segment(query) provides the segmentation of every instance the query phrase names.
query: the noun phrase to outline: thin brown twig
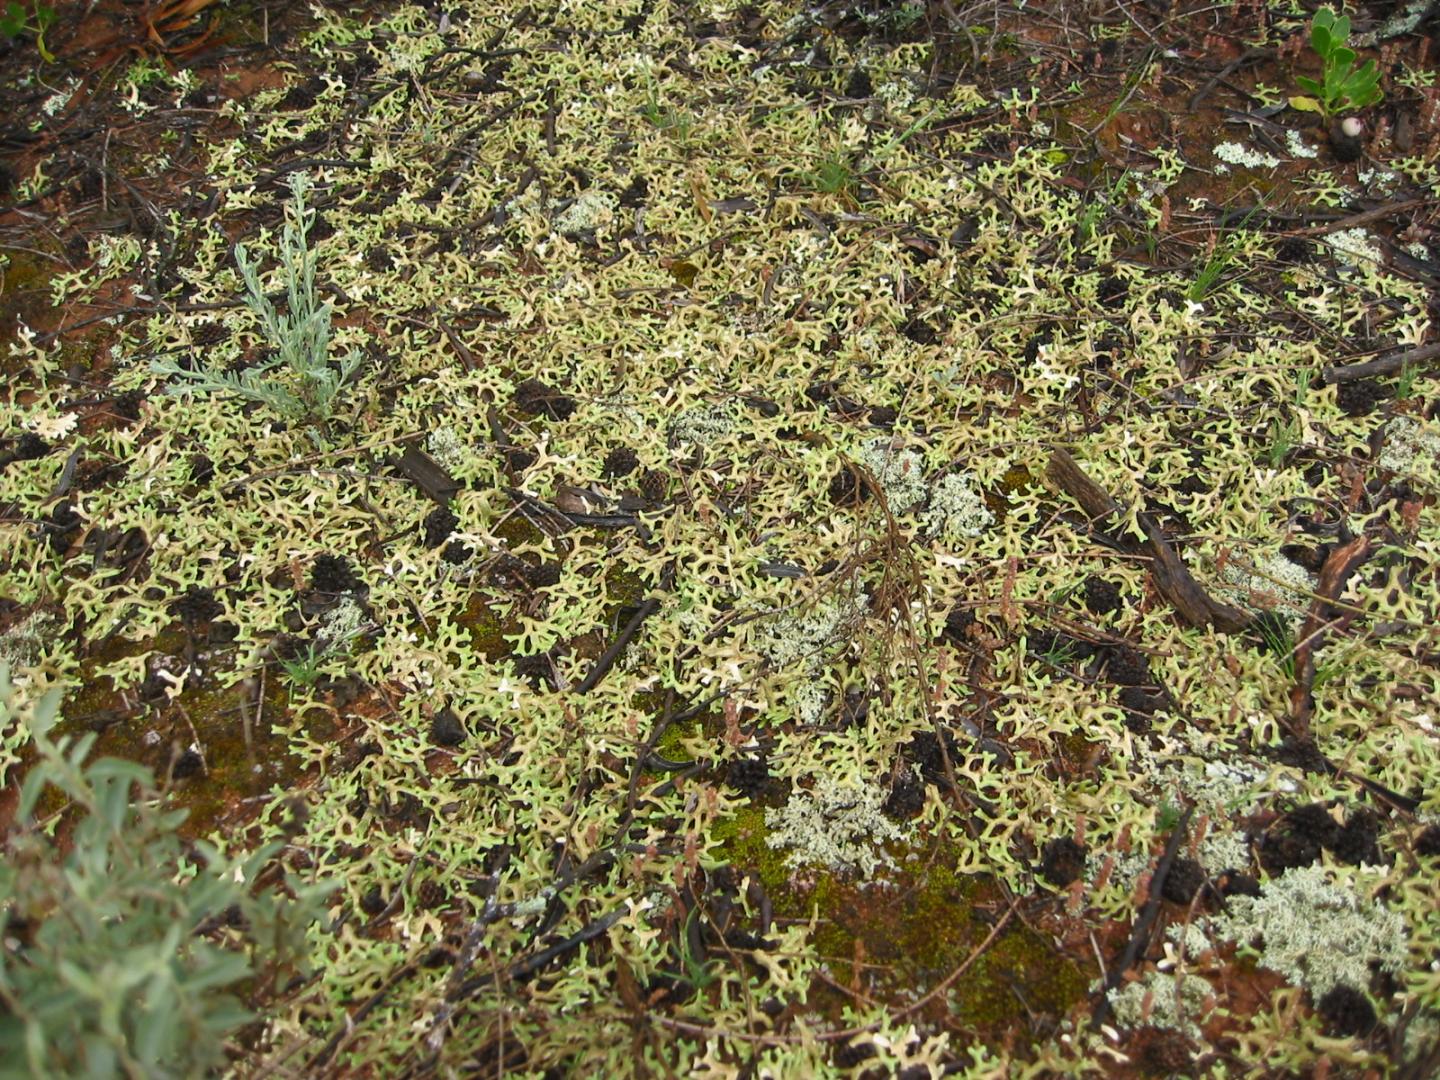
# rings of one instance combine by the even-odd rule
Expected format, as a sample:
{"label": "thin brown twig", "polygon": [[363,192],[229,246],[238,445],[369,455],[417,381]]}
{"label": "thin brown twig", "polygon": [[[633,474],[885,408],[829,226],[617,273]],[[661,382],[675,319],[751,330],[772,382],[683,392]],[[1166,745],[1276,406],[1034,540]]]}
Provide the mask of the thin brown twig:
{"label": "thin brown twig", "polygon": [[1427,363],[1440,357],[1440,341],[1379,359],[1352,364],[1332,366],[1324,369],[1323,378],[1326,385],[1332,385],[1400,372],[1409,365]]}
{"label": "thin brown twig", "polygon": [[[1216,600],[1207,593],[1188,570],[1152,515],[1140,511],[1136,519],[1146,535],[1143,544],[1128,537],[1118,538],[1121,546],[1130,550],[1145,549],[1151,557],[1150,571],[1158,589],[1186,623],[1193,626],[1213,625],[1222,632],[1236,632],[1251,624],[1252,618],[1237,607]],[[1089,477],[1071,455],[1062,449],[1055,449],[1045,469],[1045,479],[1078,502],[1093,523],[1118,517],[1124,510],[1109,494]]]}
{"label": "thin brown twig", "polygon": [[1422,208],[1434,202],[1431,198],[1420,197],[1397,201],[1321,224],[1297,230],[1291,235],[1302,236],[1320,236],[1339,231],[1365,226],[1403,212]]}
{"label": "thin brown twig", "polygon": [[1330,552],[1321,570],[1315,596],[1310,606],[1294,656],[1295,683],[1290,692],[1290,729],[1297,738],[1308,739],[1310,735],[1310,722],[1314,709],[1313,689],[1316,671],[1315,654],[1323,644],[1327,629],[1332,625],[1331,604],[1343,591],[1352,573],[1370,552],[1370,538],[1363,535]]}
{"label": "thin brown twig", "polygon": [[248,763],[253,771],[256,765],[253,732],[258,728],[263,715],[267,666],[261,665],[259,675],[257,697],[253,721],[247,708],[241,705],[242,732]]}
{"label": "thin brown twig", "polygon": [[1147,899],[1119,961],[1110,971],[1102,987],[1092,1016],[1091,1027],[1097,1031],[1107,1018],[1111,1008],[1109,992],[1117,987],[1124,975],[1138,960],[1151,939],[1151,932],[1159,913],[1164,884],[1187,833],[1193,807],[1186,807],[1176,824],[1147,887]]}
{"label": "thin brown twig", "polygon": [[319,1052],[307,1062],[305,1067],[306,1075],[316,1075],[316,1070],[326,1065],[330,1060],[355,1033],[359,1025],[384,999],[395,986],[419,967],[418,961],[412,960],[403,965],[389,976],[379,989],[353,1013],[346,1016],[342,1025],[321,1048]]}

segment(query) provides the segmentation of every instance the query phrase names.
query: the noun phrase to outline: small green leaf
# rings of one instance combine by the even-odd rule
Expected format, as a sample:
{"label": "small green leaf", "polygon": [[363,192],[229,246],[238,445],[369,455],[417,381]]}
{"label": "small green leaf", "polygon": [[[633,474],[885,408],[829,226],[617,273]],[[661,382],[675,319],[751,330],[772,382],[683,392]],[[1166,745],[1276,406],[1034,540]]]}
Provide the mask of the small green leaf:
{"label": "small green leaf", "polygon": [[122,833],[129,815],[130,793],[129,786],[116,778],[108,777],[96,780],[96,791],[98,798],[98,810],[101,817],[115,834]]}
{"label": "small green leaf", "polygon": [[30,818],[46,785],[48,778],[47,772],[43,768],[37,767],[27,773],[21,785],[19,801],[16,812],[19,819],[25,821]]}
{"label": "small green leaf", "polygon": [[175,1028],[174,995],[170,986],[157,980],[149,989],[146,996],[146,1008],[141,1014],[137,1025],[133,1051],[142,1064],[151,1067],[159,1066],[173,1042],[173,1032]]}
{"label": "small green leaf", "polygon": [[1380,73],[1374,60],[1370,60],[1346,80],[1346,90],[1352,93],[1359,92],[1367,92],[1375,87],[1380,77]]}
{"label": "small green leaf", "polygon": [[100,1001],[106,996],[100,984],[90,972],[68,959],[60,958],[56,964],[56,971],[64,984],[76,990],[85,997],[93,1001]]}
{"label": "small green leaf", "polygon": [[241,954],[215,951],[206,958],[207,962],[200,966],[184,983],[186,991],[193,994],[232,984],[245,978],[250,974],[250,966],[246,957]]}
{"label": "small green leaf", "polygon": [[1303,96],[1293,96],[1288,99],[1290,107],[1300,111],[1319,113],[1323,111],[1318,101],[1311,97]]}

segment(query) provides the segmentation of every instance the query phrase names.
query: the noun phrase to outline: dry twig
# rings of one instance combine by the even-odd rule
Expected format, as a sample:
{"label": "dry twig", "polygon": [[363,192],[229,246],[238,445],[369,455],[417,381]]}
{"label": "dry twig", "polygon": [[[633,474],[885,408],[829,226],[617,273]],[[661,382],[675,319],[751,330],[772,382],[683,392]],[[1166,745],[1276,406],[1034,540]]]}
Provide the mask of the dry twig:
{"label": "dry twig", "polygon": [[[1245,629],[1253,619],[1245,611],[1212,598],[1190,573],[1152,515],[1140,512],[1137,519],[1147,537],[1143,544],[1127,537],[1111,538],[1121,548],[1132,552],[1149,553],[1151,573],[1158,589],[1189,626],[1213,625],[1221,631],[1232,633]],[[1107,492],[1087,476],[1076,461],[1064,450],[1056,449],[1045,469],[1046,478],[1055,486],[1076,500],[1094,523],[1120,515],[1124,510]]]}

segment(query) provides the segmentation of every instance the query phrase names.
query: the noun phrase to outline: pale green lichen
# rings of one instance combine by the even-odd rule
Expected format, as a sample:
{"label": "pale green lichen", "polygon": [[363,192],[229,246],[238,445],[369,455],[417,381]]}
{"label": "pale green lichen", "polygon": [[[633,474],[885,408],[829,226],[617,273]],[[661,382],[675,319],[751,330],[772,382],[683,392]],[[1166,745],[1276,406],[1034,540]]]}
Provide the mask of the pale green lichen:
{"label": "pale green lichen", "polygon": [[906,80],[897,80],[881,83],[874,88],[874,95],[888,109],[892,111],[899,111],[909,106],[915,99],[914,89]]}
{"label": "pale green lichen", "polygon": [[1412,418],[1402,416],[1395,419],[1386,427],[1384,444],[1377,462],[1380,467],[1399,473],[1412,473],[1430,475],[1440,462],[1440,433],[1431,428],[1424,426]]}
{"label": "pale green lichen", "polygon": [[603,227],[612,220],[619,205],[619,198],[610,192],[598,190],[587,190],[579,195],[572,204],[560,213],[555,220],[555,228],[561,235],[574,236]]}
{"label": "pale green lichen", "polygon": [[1349,41],[1356,46],[1368,48],[1392,38],[1412,32],[1433,10],[1433,5],[1427,0],[1408,0],[1408,3],[1394,5],[1394,9],[1385,20],[1372,30],[1355,33]]}
{"label": "pale green lichen", "polygon": [[1282,610],[1295,620],[1301,618],[1309,604],[1309,595],[1314,589],[1314,578],[1302,567],[1278,554],[1262,553],[1248,563],[1239,559],[1228,560],[1219,576],[1226,586],[1221,591],[1228,599],[1250,608],[1261,610]]}
{"label": "pale green lichen", "polygon": [[[1242,563],[1286,536],[1297,508],[1346,504],[1350,480],[1287,458],[1257,476],[1252,440],[1284,405],[1311,460],[1353,466],[1374,421],[1344,416],[1332,390],[1292,400],[1290,373],[1328,362],[1317,347],[1365,337],[1364,312],[1389,313],[1381,332],[1403,349],[1433,337],[1423,288],[1371,263],[1339,284],[1320,269],[1256,257],[1278,239],[1258,218],[1217,251],[1218,283],[1187,311],[1194,267],[1125,265],[1127,204],[1161,233],[1163,187],[1218,203],[1230,195],[1162,146],[1146,177],[1089,176],[1082,195],[1064,148],[1089,100],[1049,107],[1027,86],[994,111],[994,78],[947,90],[942,113],[924,94],[934,43],[880,44],[826,32],[827,65],[800,71],[781,30],[794,4],[765,5],[757,42],[736,43],[738,1],[707,5],[702,38],[657,9],[567,2],[519,20],[507,4],[438,33],[435,13],[409,6],[361,25],[321,13],[322,67],[355,40],[377,69],[360,80],[332,72],[314,109],[276,109],[283,87],[219,103],[228,126],[198,165],[219,197],[179,244],[145,243],[137,253],[148,278],[183,282],[187,314],[165,301],[111,329],[123,346],[104,358],[116,391],[146,386],[143,357],[187,349],[208,313],[237,333],[211,351],[228,366],[250,347],[229,247],[274,211],[270,172],[341,116],[364,138],[316,174],[327,195],[323,290],[343,305],[343,333],[373,335],[390,356],[318,460],[309,437],[234,410],[152,396],[137,424],[111,426],[53,377],[71,362],[22,329],[17,384],[43,401],[0,400],[5,432],[54,422],[65,451],[0,470],[9,550],[0,592],[60,613],[53,665],[67,686],[117,626],[136,645],[174,622],[167,603],[192,583],[217,589],[241,634],[238,655],[212,652],[215,678],[246,678],[290,607],[307,551],[344,551],[363,564],[369,592],[327,636],[378,622],[373,645],[335,656],[378,694],[333,738],[275,698],[260,723],[314,777],[303,834],[280,833],[280,796],[255,830],[346,878],[349,908],[317,940],[328,962],[301,1009],[272,1014],[261,1072],[289,1045],[319,1046],[344,1027],[343,1072],[422,1054],[439,1072],[494,1058],[497,1016],[526,1069],[681,1075],[746,1067],[758,1074],[833,1076],[832,1046],[809,1037],[827,1024],[873,1031],[881,1070],[922,1045],[912,998],[869,987],[839,1008],[817,981],[824,930],[779,918],[753,963],[717,949],[691,972],[705,992],[647,1007],[649,1019],[697,1025],[693,1038],[633,1040],[613,1009],[619,956],[644,988],[659,971],[686,976],[670,889],[715,900],[694,875],[736,796],[717,772],[763,743],[774,783],[801,786],[791,813],[827,821],[816,793],[826,783],[876,795],[916,730],[965,723],[966,699],[983,694],[1013,762],[965,752],[952,765],[994,814],[955,813],[943,784],[920,811],[956,871],[1028,891],[1036,852],[1016,840],[1069,834],[1083,818],[1092,886],[1078,897],[1073,928],[1107,942],[1132,923],[1172,815],[1188,803],[1207,871],[1252,858],[1233,826],[1288,781],[1308,800],[1331,799],[1347,780],[1258,767],[1241,778],[1198,773],[1276,740],[1286,686],[1271,659],[1239,638],[1186,628],[1146,585],[1147,568],[1099,544],[1053,494],[1005,480],[1017,460],[1035,472],[1058,443],[1130,506],[1197,476],[1185,549]],[[1385,582],[1357,573],[1342,676],[1317,691],[1316,738],[1346,751],[1347,769],[1402,791],[1423,789],[1435,751],[1413,700],[1376,710],[1402,684],[1428,690],[1418,632],[1371,630],[1433,622],[1435,506],[1420,499]],[[1172,699],[1144,737],[1128,729],[1108,683],[1078,683],[1007,648],[1058,607],[1076,617],[1075,587],[1090,573],[1121,580],[1135,600],[1102,624],[1144,652]],[[537,955],[540,914],[560,941],[606,913],[627,911],[598,948],[569,951],[534,981],[476,980],[437,1055],[427,1050],[434,979],[416,966],[433,945],[473,922],[491,895],[514,915],[487,923],[485,950],[503,969]],[[524,483],[546,501],[563,482],[624,494],[642,478],[609,476],[602,463],[622,445],[668,486],[641,529],[574,529],[554,538],[526,526],[484,414],[492,403],[511,443],[536,455]],[[111,533],[137,526],[154,542],[134,576],[55,557],[37,531],[67,453],[122,475],[84,484],[78,512]],[[439,423],[469,449],[460,467],[445,435],[421,444],[466,482],[456,505],[478,554],[463,574],[419,547],[428,496],[380,464]],[[1023,1019],[995,1034],[992,1075],[1084,1075],[1105,1069],[1094,1044],[1027,1038]],[[1385,901],[1409,922],[1414,962],[1396,978],[1409,1005],[1433,1001],[1434,890],[1417,874]],[[580,700],[573,692],[627,618],[610,569],[633,566],[661,600],[604,680]],[[640,752],[668,693],[674,710],[708,709],[684,726],[683,745],[721,768],[687,776],[650,774]],[[1006,513],[944,533],[933,488],[961,468],[974,493],[1003,493]],[[525,417],[512,407],[514,384],[533,375],[586,403],[572,418]],[[846,462],[876,473],[898,532],[878,504],[836,509],[824,492]],[[864,114],[832,97],[858,63],[879,87],[913,87],[917,98]],[[900,410],[893,440],[849,412],[803,405],[819,379],[866,405]],[[454,777],[431,766],[430,721],[442,698],[464,721]],[[525,564],[564,563],[557,584],[533,589],[492,558],[501,530]],[[509,69],[493,95],[464,78],[500,25]],[[960,604],[980,618],[963,644],[906,640]],[[351,912],[372,885],[400,901],[391,931],[372,936]],[[968,1036],[931,1064],[966,1076],[993,1058]],[[116,266],[51,279],[77,311]],[[582,868],[608,848],[625,864],[554,885],[560,847]],[[94,670],[131,689],[148,673],[145,658],[107,658]],[[436,876],[452,888],[444,913],[416,904],[417,885]],[[1186,975],[1227,989],[1188,932]],[[1338,180],[1310,173],[1307,200],[1351,200]],[[218,480],[202,490],[187,484],[189,454],[211,457]],[[1041,1031],[1049,1024],[1025,974],[1007,971]],[[14,248],[4,285],[23,299],[25,253]],[[1013,925],[966,974],[994,973]],[[1304,1051],[1303,1024],[1276,1038],[1275,1058]],[[841,710],[846,685],[866,690],[864,722]],[[1123,338],[1107,372],[1090,367],[1105,335]],[[546,651],[539,688],[511,661]],[[819,190],[802,175],[830,160],[837,190]],[[754,846],[784,873],[784,856],[764,845],[761,795]],[[788,1007],[772,1024],[748,1007],[773,997]],[[624,210],[585,189],[618,193],[644,178]],[[1199,985],[1186,984],[1176,1022],[1195,1016]],[[899,331],[912,318],[936,330],[926,345]],[[492,894],[468,875],[504,863]],[[1417,379],[1405,404],[1418,418],[1429,383]],[[1379,501],[1388,476],[1373,466],[1362,480]],[[385,984],[385,1007],[346,1019]],[[914,966],[927,946],[918,934],[897,965]],[[1163,1009],[1174,972],[1148,983]],[[651,101],[689,131],[646,119]],[[1434,172],[1418,159],[1405,169],[1425,186]],[[1078,932],[1067,958],[1093,962]],[[1290,312],[1315,332],[1285,333]],[[777,402],[774,418],[741,401]],[[1117,852],[1107,887],[1092,882]],[[779,581],[773,563],[808,574]],[[527,94],[554,87],[554,107]]]}
{"label": "pale green lichen", "polygon": [[1195,1041],[1201,1038],[1201,1026],[1215,1007],[1214,989],[1207,980],[1186,972],[1166,972],[1152,968],[1139,978],[1107,993],[1115,1022],[1123,1028],[1149,1026],[1179,1031]]}
{"label": "pale green lichen", "polygon": [[817,671],[833,651],[846,641],[851,630],[863,616],[866,598],[861,594],[853,597],[827,597],[799,610],[781,613],[759,625],[755,635],[755,647],[775,669],[810,673]]}
{"label": "pale green lichen", "polygon": [[452,426],[442,425],[431,431],[426,442],[428,453],[440,464],[448,469],[454,470],[464,465],[470,455],[467,446]]}
{"label": "pale green lichen", "polygon": [[1323,240],[1341,262],[1353,266],[1364,264],[1380,264],[1383,260],[1383,255],[1372,236],[1363,228],[1354,228],[1346,230],[1340,230],[1326,235]]}
{"label": "pale green lichen", "polygon": [[1250,861],[1250,847],[1239,833],[1223,830],[1207,832],[1199,847],[1198,855],[1202,866],[1213,878],[1226,871],[1243,871],[1248,868]]}
{"label": "pale green lichen", "polygon": [[1241,756],[1237,755],[1221,759],[1212,759],[1193,763],[1185,769],[1180,782],[1181,789],[1199,808],[1222,820],[1227,819],[1234,811],[1250,805],[1271,791],[1289,791],[1294,789],[1293,783],[1280,777],[1270,782],[1269,771],[1265,766]]}
{"label": "pale green lichen", "polygon": [[1366,168],[1357,170],[1356,179],[1369,195],[1393,193],[1401,177],[1393,170],[1377,168],[1373,169]]}
{"label": "pale green lichen", "polygon": [[671,433],[677,442],[707,444],[726,436],[735,430],[737,423],[735,409],[724,402],[705,402],[684,411],[676,417],[671,427]]}
{"label": "pale green lichen", "polygon": [[1417,1061],[1433,1051],[1434,1047],[1440,1044],[1440,1012],[1422,1012],[1411,1019],[1405,1030],[1404,1056],[1407,1061]]}
{"label": "pale green lichen", "polygon": [[1306,159],[1313,159],[1318,157],[1318,150],[1305,141],[1298,131],[1289,128],[1285,135],[1285,143],[1287,151],[1295,158]]}
{"label": "pale green lichen", "polygon": [[369,626],[363,609],[352,595],[345,594],[326,614],[315,635],[318,650],[322,652],[333,652],[347,647],[350,642],[366,630]]}
{"label": "pale green lichen", "polygon": [[50,612],[38,609],[20,620],[0,635],[0,664],[17,673],[38,663],[46,645],[60,629],[59,620]]}
{"label": "pale green lichen", "polygon": [[1373,967],[1394,973],[1403,969],[1407,956],[1408,932],[1404,916],[1357,892],[1353,885],[1338,883],[1333,870],[1317,865],[1292,869],[1265,884],[1261,897],[1231,897],[1225,912],[1212,920],[1215,931],[1226,939],[1258,948],[1260,965],[1309,990],[1317,1000],[1337,984],[1363,990],[1369,985]]}
{"label": "pale green lichen", "polygon": [[967,477],[957,473],[949,473],[936,482],[930,493],[929,504],[924,516],[925,527],[934,535],[952,541],[958,538],[979,536],[994,521],[994,517]]}
{"label": "pale green lichen", "polygon": [[1143,851],[1127,851],[1114,853],[1099,853],[1087,859],[1083,878],[1087,886],[1096,887],[1103,881],[1108,890],[1116,890],[1128,896],[1132,892],[1141,875],[1152,867],[1153,861],[1149,854]]}
{"label": "pale green lichen", "polygon": [[884,437],[867,441],[856,453],[856,460],[872,474],[882,490],[891,511],[897,513],[908,511],[925,498],[926,490],[923,456],[914,449],[894,446],[890,439]]}
{"label": "pale green lichen", "polygon": [[803,680],[790,687],[788,694],[788,704],[793,718],[801,724],[808,727],[817,723],[822,719],[828,699],[825,688],[820,683],[813,680]]}
{"label": "pale green lichen", "polygon": [[844,786],[824,777],[817,778],[813,790],[797,790],[783,808],[766,810],[767,844],[774,849],[789,848],[788,862],[793,867],[822,866],[835,871],[857,871],[868,878],[881,866],[889,865],[889,858],[879,844],[902,839],[902,830],[882,813],[887,794],[880,785]]}
{"label": "pale green lichen", "polygon": [[1227,166],[1232,165],[1253,169],[1278,167],[1282,162],[1274,156],[1236,142],[1227,142],[1216,145],[1213,152],[1217,161],[1223,163],[1214,167],[1216,172],[1223,173],[1228,171]]}
{"label": "pale green lichen", "polygon": [[[45,99],[40,106],[41,111],[47,116],[53,116],[65,109],[80,86],[79,80],[69,79],[63,88]],[[33,128],[38,130],[38,122]]]}

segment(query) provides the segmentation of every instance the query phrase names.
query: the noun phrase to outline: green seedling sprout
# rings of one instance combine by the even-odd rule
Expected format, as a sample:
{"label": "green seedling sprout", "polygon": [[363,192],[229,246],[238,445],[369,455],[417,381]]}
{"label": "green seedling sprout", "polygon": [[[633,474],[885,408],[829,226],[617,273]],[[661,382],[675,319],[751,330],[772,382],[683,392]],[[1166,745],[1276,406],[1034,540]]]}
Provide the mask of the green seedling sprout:
{"label": "green seedling sprout", "polygon": [[655,80],[652,78],[647,89],[647,101],[640,111],[641,117],[658,130],[670,134],[678,141],[683,143],[689,138],[695,122],[694,115],[669,105],[663,104]]}
{"label": "green seedling sprout", "polygon": [[[192,371],[169,359],[154,362],[152,372],[183,380],[171,386],[170,393],[203,392],[226,392],[267,405],[286,420],[328,420],[339,389],[359,368],[363,355],[356,349],[339,358],[338,370],[329,363],[333,307],[328,301],[320,303],[315,278],[315,255],[307,243],[316,212],[304,204],[312,182],[303,173],[291,174],[292,204],[287,207],[280,257],[289,309],[281,316],[260,282],[257,265],[243,245],[236,245],[236,261],[247,290],[246,304],[257,317],[275,354],[271,359],[238,373],[207,367]],[[282,382],[270,376],[276,371],[287,371],[290,377]]]}
{"label": "green seedling sprout", "polygon": [[803,174],[803,179],[818,191],[827,194],[837,194],[849,191],[855,181],[855,174],[843,154],[837,153],[820,160],[813,171]]}
{"label": "green seedling sprout", "polygon": [[693,907],[687,916],[684,930],[679,937],[679,946],[682,963],[685,969],[682,979],[693,987],[696,992],[702,991],[708,986],[718,981],[720,976],[712,972],[711,964],[702,962],[695,957],[690,942],[690,930],[699,909]]}
{"label": "green seedling sprout", "polygon": [[1237,262],[1241,247],[1240,233],[1263,207],[1263,202],[1251,209],[1228,236],[1221,241],[1218,236],[1196,278],[1187,290],[1186,299],[1193,303],[1204,301],[1214,290],[1225,272]]}
{"label": "green seedling sprout", "polygon": [[1216,286],[1224,273],[1233,263],[1236,245],[1233,240],[1227,240],[1214,246],[1187,292],[1187,299],[1193,303],[1199,303],[1206,299]]}
{"label": "green seedling sprout", "polygon": [[37,51],[46,63],[54,63],[56,58],[49,50],[45,41],[46,30],[52,25],[56,17],[55,8],[37,1],[30,6],[34,18],[29,17],[26,6],[14,0],[9,0],[0,16],[0,37],[13,40],[28,31],[35,34]]}
{"label": "green seedling sprout", "polygon": [[1095,238],[1098,232],[1098,227],[1107,210],[1114,208],[1118,203],[1121,192],[1129,176],[1130,170],[1126,168],[1110,189],[1090,199],[1086,204],[1078,219],[1075,232],[1077,242],[1083,244]]}
{"label": "green seedling sprout", "polygon": [[1160,834],[1170,833],[1179,823],[1181,816],[1181,808],[1168,798],[1158,808],[1156,819],[1156,831]]}
{"label": "green seedling sprout", "polygon": [[1406,401],[1415,395],[1415,384],[1421,369],[1421,365],[1410,363],[1402,366],[1398,374],[1395,386],[1395,392],[1397,400]]}
{"label": "green seedling sprout", "polygon": [[1337,16],[1330,8],[1323,8],[1315,14],[1311,27],[1311,46],[1323,61],[1323,74],[1320,80],[1296,75],[1296,84],[1309,96],[1295,96],[1290,99],[1291,107],[1305,111],[1318,112],[1327,117],[1365,107],[1381,100],[1384,94],[1377,86],[1380,74],[1375,60],[1369,60],[1358,69],[1354,67],[1356,53],[1345,44],[1351,29],[1348,16]]}
{"label": "green seedling sprout", "polygon": [[1295,655],[1297,647],[1294,631],[1289,622],[1278,618],[1262,618],[1256,622],[1256,631],[1263,643],[1265,649],[1273,655],[1287,680],[1293,681],[1295,677]]}
{"label": "green seedling sprout", "polygon": [[313,642],[308,645],[306,654],[296,658],[283,660],[281,664],[287,676],[293,684],[308,687],[314,686],[320,678],[319,666],[329,650],[318,649]]}

